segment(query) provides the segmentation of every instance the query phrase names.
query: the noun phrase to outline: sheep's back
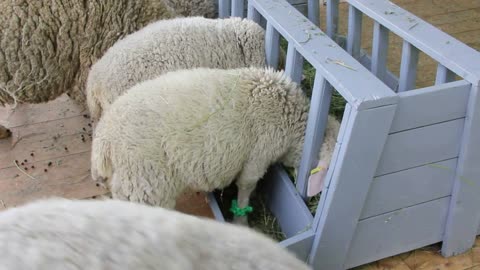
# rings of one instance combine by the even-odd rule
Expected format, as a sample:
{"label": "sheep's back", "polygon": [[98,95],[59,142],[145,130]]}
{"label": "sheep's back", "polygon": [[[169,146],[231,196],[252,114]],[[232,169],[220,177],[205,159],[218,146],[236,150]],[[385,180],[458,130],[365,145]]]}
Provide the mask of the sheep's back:
{"label": "sheep's back", "polygon": [[62,199],[48,199],[34,202],[16,209],[14,208],[0,213],[0,253],[1,269],[76,269],[80,268],[91,269],[158,269],[159,265],[163,269],[273,269],[294,269],[303,270],[308,268],[302,264],[271,240],[248,229],[199,218],[160,208],[114,200],[102,201],[74,201]]}
{"label": "sheep's back", "polygon": [[197,187],[203,190],[228,184],[241,169],[255,141],[251,128],[253,124],[250,117],[246,117],[247,111],[247,99],[238,92],[231,89],[242,86],[237,70],[227,71],[200,69],[193,72],[186,70],[167,73],[153,80],[146,81],[133,87],[115,101],[102,117],[96,128],[94,139],[108,140],[112,148],[112,161],[114,165],[125,164],[125,159],[129,159],[129,164],[146,160],[158,167],[168,175],[172,175],[181,181],[190,182],[192,177],[204,179],[195,182],[205,185]]}

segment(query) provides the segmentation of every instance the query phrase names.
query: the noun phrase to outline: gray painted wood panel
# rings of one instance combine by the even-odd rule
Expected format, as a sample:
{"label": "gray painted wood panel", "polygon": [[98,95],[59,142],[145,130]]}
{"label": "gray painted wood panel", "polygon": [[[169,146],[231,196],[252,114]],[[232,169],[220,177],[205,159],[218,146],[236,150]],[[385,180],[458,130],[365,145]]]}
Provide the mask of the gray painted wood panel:
{"label": "gray painted wood panel", "polygon": [[362,18],[362,14],[359,10],[354,7],[350,5],[349,8],[348,30],[347,43],[347,51],[356,59],[360,59],[361,40]]}
{"label": "gray painted wood panel", "polygon": [[389,135],[378,166],[375,176],[378,176],[411,168],[427,164],[457,157],[459,154],[464,123],[465,119],[458,119],[450,121],[415,129],[400,132]]}
{"label": "gray painted wood panel", "polygon": [[361,110],[386,105],[395,104],[397,100],[396,95],[381,82],[375,79],[375,76],[366,69],[352,57],[299,12],[294,9],[288,8],[288,3],[284,0],[250,0],[257,10],[272,24],[289,43],[293,43],[298,52],[309,62],[315,67],[316,71],[320,73],[354,108]]}
{"label": "gray painted wood panel", "polygon": [[455,74],[449,70],[444,66],[440,64],[438,64],[436,75],[435,84],[441,84],[450,82],[455,80]]}
{"label": "gray painted wood panel", "polygon": [[457,163],[457,158],[422,166],[374,178],[364,207],[360,219],[365,219],[374,216],[379,215],[425,202],[451,195]]}
{"label": "gray painted wood panel", "polygon": [[446,197],[440,199],[410,207],[386,214],[367,219],[359,222],[350,249],[347,261],[342,269],[346,269],[398,254],[435,243],[440,242],[442,238],[450,197]]}
{"label": "gray painted wood panel", "polygon": [[338,32],[338,28],[339,8],[339,0],[327,0],[327,10],[326,15],[327,29],[327,35],[334,40],[335,40],[335,36]]}
{"label": "gray painted wood panel", "polygon": [[424,126],[465,117],[471,84],[464,80],[455,82],[433,86],[401,93],[399,95],[400,99],[398,104],[397,111],[392,124],[391,133]]}
{"label": "gray painted wood panel", "polygon": [[408,42],[404,40],[403,42],[401,64],[400,70],[400,74],[399,87],[398,92],[402,92],[415,89],[417,73],[417,67],[419,55],[419,50]]}
{"label": "gray painted wood panel", "polygon": [[371,69],[372,73],[378,78],[383,81],[385,81],[385,74],[387,69],[386,66],[388,49],[388,45],[389,33],[388,29],[376,22],[374,22],[374,28],[373,37]]}
{"label": "gray painted wood panel", "polygon": [[307,184],[308,178],[310,175],[310,171],[316,166],[316,162],[324,137],[332,93],[332,88],[328,82],[317,72],[315,78],[311,101],[311,105],[308,116],[306,131],[301,160],[297,175],[297,189],[305,200],[306,199],[308,185]]}
{"label": "gray painted wood panel", "polygon": [[280,242],[279,245],[286,248],[290,251],[294,253],[297,257],[298,258],[303,261],[306,261],[309,255],[310,251],[313,241],[314,237],[314,233],[313,230],[309,230],[291,237]]}
{"label": "gray painted wood panel", "polygon": [[460,76],[473,83],[477,84],[480,80],[480,55],[477,51],[442,31],[418,17],[395,4],[387,0],[349,0],[349,3],[370,17],[377,21],[408,42]]}
{"label": "gray painted wood panel", "polygon": [[218,204],[218,203],[215,198],[214,194],[210,192],[210,193],[207,194],[207,199],[210,207],[213,213],[216,220],[221,222],[225,222],[225,220]]}
{"label": "gray painted wood panel", "polygon": [[310,263],[317,269],[341,269],[345,262],[349,246],[354,234],[371,183],[394,115],[396,105],[392,105],[363,111],[352,111],[345,129],[338,156],[342,158],[336,160],[332,178],[326,191],[323,191],[322,196],[326,196],[319,214],[318,208],[314,221],[314,228],[317,232],[312,249],[312,253]]}
{"label": "gray painted wood panel", "polygon": [[465,252],[474,244],[476,231],[480,224],[480,165],[480,153],[479,149],[480,143],[480,85],[473,85],[470,94],[464,131],[462,138],[462,145],[459,158],[459,164],[457,168],[455,183],[452,195],[452,200],[449,209],[449,214],[446,227],[442,250],[443,256],[449,256]]}
{"label": "gray painted wood panel", "polygon": [[309,210],[305,204],[302,198],[295,188],[291,180],[281,165],[275,165],[270,168],[265,177],[265,185],[262,189],[262,191],[265,195],[265,200],[268,207],[277,219],[282,230],[288,238],[308,230],[312,227],[312,222],[313,218]]}
{"label": "gray painted wood panel", "polygon": [[[398,77],[385,67],[386,69],[384,79],[383,83],[384,82],[391,90],[396,91],[397,91],[398,87]],[[366,68],[370,70],[371,68],[371,61],[372,63],[370,56],[362,49],[360,49],[360,55],[359,62]]]}
{"label": "gray painted wood panel", "polygon": [[302,79],[303,69],[304,60],[301,54],[297,52],[294,46],[295,45],[290,44],[288,45],[285,70],[285,74],[289,75],[292,80],[293,81],[299,84],[300,84]]}

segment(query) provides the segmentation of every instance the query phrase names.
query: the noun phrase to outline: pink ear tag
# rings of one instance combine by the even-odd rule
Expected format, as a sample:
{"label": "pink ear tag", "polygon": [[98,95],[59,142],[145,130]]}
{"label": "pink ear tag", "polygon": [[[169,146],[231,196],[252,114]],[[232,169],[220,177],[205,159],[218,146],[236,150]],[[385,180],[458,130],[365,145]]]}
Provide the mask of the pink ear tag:
{"label": "pink ear tag", "polygon": [[312,170],[309,179],[308,178],[307,196],[311,197],[316,195],[322,191],[323,190],[325,178],[327,173],[327,169],[326,165],[324,161],[319,161],[317,167]]}

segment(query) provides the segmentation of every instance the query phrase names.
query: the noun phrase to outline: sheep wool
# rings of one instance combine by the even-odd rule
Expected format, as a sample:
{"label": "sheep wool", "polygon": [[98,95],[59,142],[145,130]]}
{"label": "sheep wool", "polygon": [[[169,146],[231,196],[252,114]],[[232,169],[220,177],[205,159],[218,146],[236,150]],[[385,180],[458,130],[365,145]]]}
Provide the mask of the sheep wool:
{"label": "sheep wool", "polygon": [[108,269],[125,270],[129,269],[210,270],[307,270],[311,268],[299,260],[295,256],[272,240],[250,229],[209,219],[196,217],[169,210],[115,200],[97,201],[91,200],[85,201],[51,198],[32,202],[26,205],[0,212],[0,270],[65,270],[82,269],[99,270]]}
{"label": "sheep wool", "polygon": [[212,18],[216,17],[216,7],[215,3],[219,0],[165,0],[169,6],[173,8],[177,14],[187,17],[196,16],[202,16],[208,18]]}
{"label": "sheep wool", "polygon": [[[175,206],[175,199],[186,187],[201,191],[209,191],[225,187],[234,181],[239,188],[238,205],[242,208],[248,204],[250,195],[259,180],[273,163],[279,161],[290,167],[297,167],[302,153],[309,102],[303,91],[284,72],[252,67],[226,70],[201,68],[169,72],[155,79],[137,84],[116,100],[104,114],[97,125],[92,143],[91,172],[94,180],[108,185],[114,198],[170,208]],[[332,148],[323,145],[318,157],[330,159],[332,153],[324,153]],[[337,138],[338,129],[327,127],[326,137]],[[240,217],[238,222],[245,223],[246,217]],[[336,120],[329,118],[328,125],[335,127],[331,122]],[[324,140],[328,143],[333,140]]]}
{"label": "sheep wool", "polygon": [[115,99],[137,83],[154,78],[166,72],[170,71],[200,67],[228,69],[253,66],[258,67],[265,67],[264,29],[251,20],[237,18],[219,19],[209,19],[201,17],[188,17],[157,21],[136,32],[129,35],[112,46],[99,61],[94,64],[88,76],[86,89],[87,103],[91,118],[96,122]]}
{"label": "sheep wool", "polygon": [[140,0],[136,1],[122,0],[84,1],[69,0],[37,1],[15,0],[15,1],[0,1],[0,105],[18,103],[40,103],[52,100],[64,93],[69,93],[73,99],[83,104],[85,100],[84,88],[89,68],[110,47],[118,40],[150,23],[159,19],[166,19],[175,17],[175,11],[162,0]]}

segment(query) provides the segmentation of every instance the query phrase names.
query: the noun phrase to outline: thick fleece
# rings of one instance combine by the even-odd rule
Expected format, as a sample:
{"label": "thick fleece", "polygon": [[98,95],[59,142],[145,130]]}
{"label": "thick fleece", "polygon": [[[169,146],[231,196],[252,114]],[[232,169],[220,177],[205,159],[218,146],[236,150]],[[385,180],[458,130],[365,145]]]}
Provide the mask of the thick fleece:
{"label": "thick fleece", "polygon": [[145,80],[153,79],[166,72],[181,69],[187,69],[201,67],[228,69],[253,66],[258,67],[265,67],[264,30],[259,25],[252,21],[238,18],[220,19],[209,19],[201,17],[189,17],[164,20],[153,23],[119,41],[110,48],[100,60],[93,65],[88,77],[86,90],[88,107],[93,121],[97,121],[113,101],[134,85]]}
{"label": "thick fleece", "polygon": [[[104,114],[97,125],[92,144],[91,170],[93,179],[100,182],[107,180],[114,198],[173,208],[177,196],[186,188],[207,191],[225,187],[235,180],[239,190],[238,198],[239,207],[245,207],[253,190],[270,165],[279,161],[290,167],[298,167],[303,145],[309,102],[303,91],[282,72],[261,68],[243,68],[228,70],[198,68],[167,73],[155,79],[138,84],[117,99]],[[319,156],[329,164],[333,147],[323,144]],[[327,127],[326,138],[335,138],[324,142],[334,143],[339,129]],[[338,127],[334,119],[329,117],[328,126]],[[240,218],[242,223],[246,222],[246,218]]]}
{"label": "thick fleece", "polygon": [[23,206],[6,210],[0,213],[0,270],[76,270],[80,269],[99,270],[109,269],[122,270],[132,269],[207,270],[304,270],[312,269],[270,239],[250,229],[226,223],[221,223],[210,219],[200,218],[160,208],[155,208],[138,204],[113,200],[99,201],[81,201],[52,198],[33,202]]}

